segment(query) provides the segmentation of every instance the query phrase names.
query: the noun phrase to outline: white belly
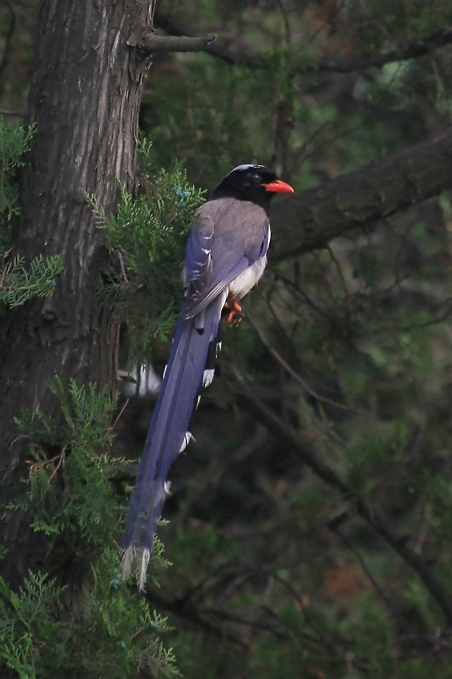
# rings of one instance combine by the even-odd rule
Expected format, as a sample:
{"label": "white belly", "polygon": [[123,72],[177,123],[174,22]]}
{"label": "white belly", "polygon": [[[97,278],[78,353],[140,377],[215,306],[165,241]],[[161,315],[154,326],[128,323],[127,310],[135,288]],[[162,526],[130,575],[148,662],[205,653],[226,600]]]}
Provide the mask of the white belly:
{"label": "white belly", "polygon": [[229,287],[229,291],[238,299],[242,298],[251,290],[261,277],[266,267],[267,257],[265,256],[255,261],[255,262],[232,281]]}

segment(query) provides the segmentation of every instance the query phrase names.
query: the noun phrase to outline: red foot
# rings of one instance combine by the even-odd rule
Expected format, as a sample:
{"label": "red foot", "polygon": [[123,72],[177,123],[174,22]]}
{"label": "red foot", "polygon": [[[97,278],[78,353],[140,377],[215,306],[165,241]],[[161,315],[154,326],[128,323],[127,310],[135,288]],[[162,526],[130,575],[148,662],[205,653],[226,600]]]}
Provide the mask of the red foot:
{"label": "red foot", "polygon": [[230,294],[224,305],[224,309],[229,310],[226,321],[230,325],[234,325],[236,326],[240,324],[243,318],[239,315],[237,315],[242,313],[242,309],[235,298],[232,294]]}

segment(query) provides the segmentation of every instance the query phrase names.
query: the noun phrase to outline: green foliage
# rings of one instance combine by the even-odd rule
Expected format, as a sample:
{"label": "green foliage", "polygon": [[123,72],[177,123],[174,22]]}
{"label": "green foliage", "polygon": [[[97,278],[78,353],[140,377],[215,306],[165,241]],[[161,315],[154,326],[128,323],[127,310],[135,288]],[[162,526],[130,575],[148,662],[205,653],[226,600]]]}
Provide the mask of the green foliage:
{"label": "green foliage", "polygon": [[[22,433],[31,438],[27,496],[11,508],[32,513],[32,529],[47,534],[47,548],[63,562],[69,557],[83,565],[83,583],[79,583],[77,620],[69,619],[63,614],[68,588],[58,586],[47,574],[33,573],[16,594],[0,579],[0,666],[9,668],[21,679],[46,679],[58,674],[76,678],[90,676],[122,679],[143,668],[156,676],[173,677],[178,675],[172,651],[163,645],[159,635],[168,629],[164,619],[152,611],[133,586],[130,590],[120,579],[116,540],[124,518],[123,497],[118,491],[117,475],[127,473],[127,461],[112,455],[113,434],[110,425],[116,402],[104,392],[99,394],[93,385],[78,387],[73,379],[66,388],[60,378],[56,377],[50,388],[60,405],[63,424],[58,426],[43,413],[26,414],[16,423]],[[167,564],[163,558],[161,545],[158,541],[150,563],[153,581]]]}
{"label": "green foliage", "polygon": [[34,297],[50,297],[54,291],[57,277],[63,270],[61,254],[48,257],[40,255],[30,262],[29,268],[25,267],[24,258],[17,257],[11,262],[6,264],[0,274],[0,301],[11,308],[21,306]]}
{"label": "green foliage", "polygon": [[[20,167],[24,165],[24,161],[22,157],[28,149],[30,141],[35,131],[35,126],[32,125],[27,128],[21,125],[12,125],[7,123],[4,118],[0,116],[0,220],[6,216],[6,220],[8,221],[19,212],[18,205],[18,187],[13,178],[14,172]],[[6,230],[6,226],[0,226],[0,251],[4,240],[4,235],[1,230]]]}
{"label": "green foliage", "polygon": [[5,666],[14,671],[20,679],[33,679],[37,677],[36,666],[40,659],[40,652],[44,639],[56,636],[58,629],[58,622],[51,614],[51,610],[55,605],[64,590],[56,587],[54,582],[48,582],[46,576],[31,573],[17,593],[13,592],[2,578],[0,578],[0,636],[0,658]]}
{"label": "green foliage", "polygon": [[120,273],[103,281],[100,293],[102,297],[113,295],[124,319],[128,322],[134,345],[132,349],[142,357],[148,354],[155,337],[167,338],[179,309],[182,292],[181,275],[186,237],[192,215],[203,201],[203,191],[189,184],[185,171],[180,163],[174,162],[169,170],[153,171],[150,157],[151,143],[143,139],[140,145],[142,161],[142,192],[135,199],[120,185],[121,198],[115,216],[107,217],[101,205],[92,197],[87,197],[97,213],[99,228],[105,229],[106,245],[118,259]]}
{"label": "green foliage", "polygon": [[143,600],[139,601],[135,594],[113,584],[112,555],[105,556],[93,570],[91,586],[82,597],[80,612],[77,621],[64,619],[63,610],[67,588],[58,586],[45,575],[31,572],[18,592],[13,592],[0,577],[0,667],[11,669],[19,679],[43,679],[62,675],[75,679],[91,676],[119,679],[129,676],[133,669],[150,671],[156,677],[179,677],[172,651],[165,648],[158,636],[168,630],[165,619],[150,610]]}
{"label": "green foliage", "polygon": [[96,547],[102,547],[108,539],[113,525],[118,519],[118,503],[111,491],[110,480],[124,464],[123,460],[109,459],[109,452],[113,438],[108,426],[116,403],[104,393],[97,394],[94,385],[78,387],[72,379],[67,393],[60,378],[56,377],[50,388],[59,401],[65,424],[63,428],[54,424],[45,414],[40,412],[32,419],[26,415],[17,423],[19,429],[40,443],[31,445],[30,471],[28,481],[30,489],[25,501],[27,506],[33,506],[33,529],[55,536],[66,535],[65,540],[71,539],[72,550],[80,550],[87,554]]}
{"label": "green foliage", "polygon": [[[35,131],[35,125],[26,128],[20,125],[8,125],[0,115],[0,254],[3,255],[3,250],[9,247],[11,240],[10,226],[12,218],[19,214],[18,199],[18,186],[14,180],[14,172],[24,164],[23,156],[28,149],[29,143]],[[53,294],[57,277],[63,270],[62,259],[60,255],[46,257],[39,255],[26,266],[23,258],[15,257],[12,261],[5,263],[0,271],[0,302],[12,308],[22,305],[33,297],[47,297]]]}

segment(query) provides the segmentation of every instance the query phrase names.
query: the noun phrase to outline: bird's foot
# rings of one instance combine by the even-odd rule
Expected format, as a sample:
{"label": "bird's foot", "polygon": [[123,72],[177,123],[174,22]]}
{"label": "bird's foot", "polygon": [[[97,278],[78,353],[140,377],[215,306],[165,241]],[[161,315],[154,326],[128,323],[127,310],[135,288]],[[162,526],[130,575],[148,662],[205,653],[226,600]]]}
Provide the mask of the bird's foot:
{"label": "bird's foot", "polygon": [[224,305],[223,311],[225,309],[227,313],[227,317],[226,321],[228,325],[232,325],[236,326],[240,324],[242,320],[242,307],[238,303],[236,299],[233,295],[229,295],[229,296]]}

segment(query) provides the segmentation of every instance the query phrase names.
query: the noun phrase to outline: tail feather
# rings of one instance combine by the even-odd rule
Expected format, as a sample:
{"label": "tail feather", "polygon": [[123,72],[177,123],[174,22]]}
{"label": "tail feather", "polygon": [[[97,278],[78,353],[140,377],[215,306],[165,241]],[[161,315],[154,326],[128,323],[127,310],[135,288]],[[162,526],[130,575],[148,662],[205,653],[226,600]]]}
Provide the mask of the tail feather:
{"label": "tail feather", "polygon": [[213,362],[212,347],[217,345],[219,334],[219,326],[224,299],[222,295],[211,303],[203,312],[203,331],[199,331],[199,318],[184,319],[182,313],[177,325],[172,349],[152,419],[130,504],[124,539],[121,566],[124,578],[136,571],[140,588],[144,587],[147,566],[152,549],[156,526],[165,498],[165,483],[170,465],[192,437],[187,429],[207,372],[213,377]]}

